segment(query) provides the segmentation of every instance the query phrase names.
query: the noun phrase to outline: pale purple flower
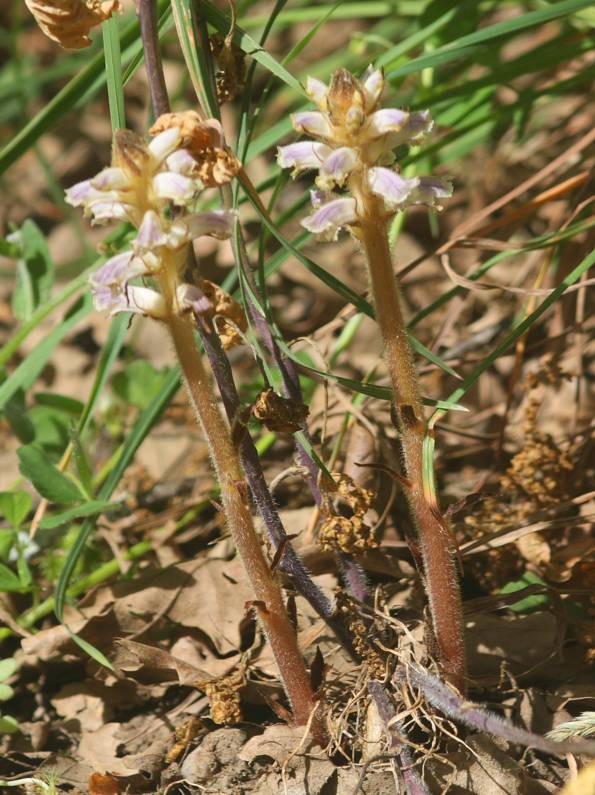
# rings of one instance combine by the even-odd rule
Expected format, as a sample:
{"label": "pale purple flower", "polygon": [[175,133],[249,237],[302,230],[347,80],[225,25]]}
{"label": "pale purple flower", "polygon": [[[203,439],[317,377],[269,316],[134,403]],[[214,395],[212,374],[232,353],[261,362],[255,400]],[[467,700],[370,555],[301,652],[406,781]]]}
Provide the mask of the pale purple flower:
{"label": "pale purple flower", "polygon": [[400,132],[406,125],[409,120],[410,114],[403,110],[391,108],[383,108],[371,114],[368,123],[367,132],[370,138],[380,137],[389,133]]}
{"label": "pale purple flower", "polygon": [[175,250],[188,241],[188,235],[186,227],[182,222],[177,220],[164,224],[158,214],[154,210],[149,210],[144,215],[133,245],[135,251],[141,253],[152,251],[163,247]]}
{"label": "pale purple flower", "polygon": [[425,204],[429,206],[440,207],[439,200],[452,196],[452,184],[448,179],[437,177],[421,177],[405,178],[397,172],[387,168],[377,167],[368,170],[368,184],[373,193],[381,197],[387,207],[392,210],[401,210],[409,206],[420,204]]}
{"label": "pale purple flower", "polygon": [[147,270],[144,262],[131,251],[128,251],[117,254],[109,259],[90,276],[90,283],[94,286],[114,286],[121,285],[134,278],[148,274]]}
{"label": "pale purple flower", "polygon": [[109,179],[104,180],[102,171],[95,178],[78,183],[66,190],[65,201],[74,207],[83,206],[85,217],[90,217],[94,223],[102,224],[111,220],[128,221],[134,223],[138,216],[136,209],[133,204],[128,202],[122,191],[109,188],[101,189],[96,186],[96,182],[110,185]]}
{"label": "pale purple flower", "polygon": [[374,109],[381,97],[384,87],[384,77],[382,69],[375,69],[370,65],[364,74],[361,81],[365,99],[365,110],[369,113]]}
{"label": "pale purple flower", "polygon": [[233,225],[237,217],[236,211],[219,210],[205,212],[197,212],[185,217],[181,222],[185,226],[189,240],[205,235],[221,240],[227,239],[231,236]]}
{"label": "pale purple flower", "polygon": [[100,311],[108,311],[111,316],[124,311],[160,318],[165,317],[165,302],[161,295],[152,289],[135,285],[130,285],[130,280],[148,274],[146,266],[141,258],[129,251],[117,255],[108,260],[91,276],[90,280],[95,308]]}
{"label": "pale purple flower", "polygon": [[277,162],[283,168],[293,168],[292,176],[294,177],[302,171],[310,169],[316,169],[320,168],[326,158],[333,153],[333,149],[322,143],[310,141],[305,141],[286,145],[288,146],[278,147],[277,154]]}
{"label": "pale purple flower", "polygon": [[129,178],[123,169],[118,167],[106,167],[89,181],[93,187],[100,191],[107,191],[112,190],[117,191],[130,188]]}
{"label": "pale purple flower", "polygon": [[305,89],[308,97],[322,110],[326,110],[326,99],[328,92],[328,87],[324,82],[312,77],[307,77]]}
{"label": "pale purple flower", "polygon": [[445,177],[431,176],[423,176],[419,178],[419,184],[414,195],[415,204],[423,204],[441,209],[440,200],[452,197],[453,189],[452,181]]}
{"label": "pale purple flower", "polygon": [[325,160],[321,166],[319,176],[316,180],[316,184],[323,190],[330,190],[335,185],[342,186],[350,173],[354,170],[358,163],[359,157],[357,150],[347,147],[340,147],[332,152]]}
{"label": "pale purple flower", "polygon": [[178,287],[176,295],[178,303],[181,308],[191,309],[191,311],[198,315],[205,315],[213,311],[213,305],[209,299],[200,288],[194,285],[183,284]]}
{"label": "pale purple flower", "polygon": [[196,195],[198,188],[196,182],[191,178],[178,173],[165,171],[157,174],[152,181],[152,187],[156,197],[160,199],[168,200],[179,206],[184,206],[190,203]]}
{"label": "pale purple flower", "polygon": [[410,179],[405,178],[395,171],[382,167],[373,167],[368,172],[368,185],[371,191],[382,198],[387,206],[392,209],[399,209],[404,206],[412,193],[417,187],[420,179],[415,177]]}
{"label": "pale purple flower", "polygon": [[324,240],[336,240],[341,227],[354,223],[357,219],[356,206],[356,202],[353,197],[334,199],[322,205],[311,215],[302,220],[301,224],[309,231],[317,235]]}
{"label": "pale purple flower", "polygon": [[291,115],[291,121],[294,128],[297,132],[310,135],[316,138],[327,139],[332,137],[332,128],[330,123],[324,114],[316,111],[305,111],[297,113]]}

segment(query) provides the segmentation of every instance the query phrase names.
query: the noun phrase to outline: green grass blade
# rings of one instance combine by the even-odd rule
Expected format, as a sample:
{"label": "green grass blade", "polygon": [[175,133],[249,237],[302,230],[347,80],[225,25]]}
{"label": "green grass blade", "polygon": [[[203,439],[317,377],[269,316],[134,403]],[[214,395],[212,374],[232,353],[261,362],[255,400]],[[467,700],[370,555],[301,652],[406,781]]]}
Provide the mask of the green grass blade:
{"label": "green grass blade", "polygon": [[102,29],[106,76],[112,132],[126,127],[126,123],[120,41],[117,16],[113,15],[102,23]]}
{"label": "green grass blade", "polygon": [[129,317],[125,312],[114,318],[111,323],[107,339],[98,362],[93,386],[78,424],[78,434],[82,435],[93,413],[95,407],[110,374],[111,369],[121,350],[128,329]]}
{"label": "green grass blade", "polygon": [[80,299],[78,307],[75,312],[69,312],[62,322],[40,342],[21,364],[17,367],[0,387],[0,411],[5,406],[8,400],[20,389],[27,389],[37,378],[51,357],[58,345],[70,331],[76,325],[92,311],[92,305],[90,296],[86,295]]}
{"label": "green grass blade", "polygon": [[[103,52],[98,52],[77,75],[68,82],[20,132],[16,134],[0,152],[0,174],[4,173],[8,167],[18,159],[46,132],[62,120],[67,113],[83,98],[88,98],[106,82],[106,76]],[[120,33],[120,46],[123,53],[123,61],[127,62],[142,54],[142,45],[138,21],[134,20]],[[166,0],[159,0],[159,9],[163,14],[166,7]],[[126,72],[123,79],[125,83],[130,75]],[[143,60],[139,56],[136,61],[136,66]]]}
{"label": "green grass blade", "polygon": [[[110,499],[125,470],[132,460],[138,448],[149,432],[179,387],[180,380],[178,371],[174,369],[167,377],[159,393],[139,416],[125,442],[116,463],[99,491],[97,498],[106,501]],[[87,519],[82,525],[76,540],[68,554],[56,588],[55,597],[55,612],[58,619],[62,622],[66,595],[71,577],[78,559],[95,524],[91,519]]]}
{"label": "green grass blade", "polygon": [[[456,40],[436,49],[430,54],[414,59],[389,73],[387,78],[391,80],[464,57],[473,53],[479,45],[484,45],[493,40],[504,36],[513,35],[530,27],[537,26],[556,19],[567,16],[581,9],[586,8],[592,5],[592,0],[563,0],[540,10],[532,12],[488,26],[474,33],[463,36]],[[385,63],[389,62],[387,58],[388,52],[385,57]]]}

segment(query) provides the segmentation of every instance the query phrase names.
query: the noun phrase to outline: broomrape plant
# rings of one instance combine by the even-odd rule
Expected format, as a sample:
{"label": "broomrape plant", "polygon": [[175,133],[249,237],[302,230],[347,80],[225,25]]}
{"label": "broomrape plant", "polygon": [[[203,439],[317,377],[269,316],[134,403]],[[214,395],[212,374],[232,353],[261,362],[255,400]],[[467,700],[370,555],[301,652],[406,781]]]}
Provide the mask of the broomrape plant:
{"label": "broomrape plant", "polygon": [[455,547],[446,522],[441,514],[425,469],[424,448],[426,428],[419,386],[401,307],[400,290],[393,268],[388,236],[388,225],[397,213],[417,203],[440,208],[440,201],[452,195],[452,186],[448,179],[430,176],[406,178],[401,175],[395,162],[394,148],[403,144],[417,144],[431,132],[433,123],[427,111],[409,113],[401,109],[379,107],[384,85],[383,71],[370,67],[360,81],[345,69],[337,70],[328,87],[318,79],[308,78],[306,92],[319,110],[293,114],[293,129],[314,139],[291,144],[278,149],[278,164],[293,169],[293,175],[308,169],[317,169],[316,188],[311,194],[314,212],[302,221],[303,226],[324,240],[335,240],[341,228],[347,228],[360,244],[366,256],[372,292],[394,396],[394,414],[399,435],[404,473],[404,487],[412,519],[419,536],[437,651],[447,676],[454,685],[463,688],[465,665],[462,612],[454,559]]}
{"label": "broomrape plant", "polygon": [[[200,286],[183,282],[183,275],[190,263],[190,242],[203,234],[222,239],[230,236],[234,215],[233,211],[193,212],[197,196],[205,187],[227,184],[237,169],[237,161],[223,144],[220,125],[216,120],[203,121],[193,112],[185,114],[163,114],[152,129],[155,136],[150,143],[128,130],[118,131],[114,138],[112,164],[94,177],[67,190],[67,202],[80,207],[97,224],[119,219],[128,221],[138,230],[130,250],[109,259],[90,279],[96,308],[113,314],[124,311],[145,315],[163,323],[169,332],[193,404],[208,444],[221,490],[221,498],[227,524],[252,585],[255,599],[252,605],[262,621],[299,726],[311,722],[312,736],[325,745],[325,734],[311,686],[283,600],[281,590],[266,559],[252,520],[243,470],[229,426],[220,413],[212,383],[204,367],[194,332],[196,318],[213,312],[211,302]],[[134,283],[140,277],[153,283],[151,287]]]}

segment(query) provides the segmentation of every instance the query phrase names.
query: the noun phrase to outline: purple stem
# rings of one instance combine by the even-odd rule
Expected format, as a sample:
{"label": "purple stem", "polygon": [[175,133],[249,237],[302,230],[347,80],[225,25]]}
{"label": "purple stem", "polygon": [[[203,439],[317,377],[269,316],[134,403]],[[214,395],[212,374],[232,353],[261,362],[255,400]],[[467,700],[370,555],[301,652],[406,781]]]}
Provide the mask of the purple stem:
{"label": "purple stem", "polygon": [[[260,336],[276,364],[282,376],[285,396],[298,403],[302,403],[302,394],[298,375],[292,361],[282,353],[276,342],[266,319],[260,313],[248,294],[247,296],[248,310],[254,324],[258,331]],[[322,507],[323,497],[318,484],[318,467],[301,444],[296,440],[296,455],[299,465],[306,470],[309,487],[317,506]],[[251,287],[256,292],[257,286],[250,277]],[[304,430],[305,436],[308,430]]]}
{"label": "purple stem", "polygon": [[154,115],[158,117],[163,114],[169,112],[170,108],[168,94],[163,71],[159,42],[156,7],[156,0],[139,0],[138,10],[146,71]]}
{"label": "purple stem", "polygon": [[413,758],[407,745],[400,743],[393,728],[395,728],[402,733],[406,732],[402,721],[393,722],[395,711],[383,685],[379,681],[371,680],[368,684],[368,689],[377,707],[379,715],[385,726],[385,730],[389,738],[389,750],[395,751],[399,758],[401,765],[400,771],[406,786],[408,795],[430,795],[429,791],[415,770]]}
{"label": "purple stem", "polygon": [[[260,312],[248,293],[246,297],[248,311],[259,334],[281,372],[286,397],[300,403],[302,402],[302,393],[298,374],[293,362],[281,351],[268,324],[267,320]],[[343,579],[351,595],[361,602],[368,602],[370,597],[367,581],[361,566],[347,556],[342,554],[339,558],[339,564],[343,575]],[[318,508],[323,505],[323,497],[318,484],[318,467],[302,445],[296,440],[296,456],[299,464],[306,470],[309,487]],[[258,290],[248,266],[244,268],[252,290],[258,295]],[[307,436],[308,432],[306,428],[303,433]]]}
{"label": "purple stem", "polygon": [[473,702],[466,700],[434,675],[423,669],[415,667],[401,667],[394,676],[397,684],[410,683],[419,689],[430,704],[454,720],[472,728],[503,739],[511,743],[533,748],[550,754],[563,755],[568,753],[595,756],[595,741],[581,740],[554,741],[515,726],[498,715]]}
{"label": "purple stem", "polygon": [[[256,447],[247,429],[244,429],[239,445],[240,455],[250,489],[258,511],[268,531],[271,542],[276,549],[283,545],[283,554],[280,561],[280,567],[290,578],[295,587],[332,629],[350,654],[354,655],[351,636],[336,614],[333,605],[313,581],[290,543],[265,479]],[[218,336],[208,321],[197,315],[198,331],[220,392],[226,413],[231,424],[237,419],[240,402],[229,361],[223,350]]]}

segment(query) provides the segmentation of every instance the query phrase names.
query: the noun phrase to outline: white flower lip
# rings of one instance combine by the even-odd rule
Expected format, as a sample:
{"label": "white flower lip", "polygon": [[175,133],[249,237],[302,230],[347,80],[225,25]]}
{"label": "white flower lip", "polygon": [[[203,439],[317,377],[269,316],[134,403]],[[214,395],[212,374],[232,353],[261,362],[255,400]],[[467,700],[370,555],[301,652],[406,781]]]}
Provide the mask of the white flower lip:
{"label": "white flower lip", "polygon": [[320,236],[326,240],[336,240],[341,227],[353,223],[357,220],[356,209],[356,202],[354,198],[338,198],[325,203],[311,215],[302,220],[301,224],[309,231]]}
{"label": "white flower lip", "polygon": [[371,114],[369,118],[368,129],[369,134],[373,137],[379,137],[389,133],[402,131],[409,119],[409,113],[401,109],[387,108],[383,108]]}
{"label": "white flower lip", "polygon": [[310,141],[302,141],[278,148],[277,153],[277,162],[283,168],[294,168],[293,176],[304,170],[320,168],[323,162],[333,151],[330,147],[323,143]]}
{"label": "white flower lip", "polygon": [[108,198],[103,198],[88,203],[85,208],[84,214],[91,217],[93,223],[101,224],[109,222],[110,220],[127,221],[134,223],[137,213],[135,207],[124,203],[120,201],[109,200],[109,195],[103,194]]}
{"label": "white flower lip", "polygon": [[156,175],[152,181],[153,190],[158,198],[172,201],[175,205],[186,205],[192,200],[197,190],[196,182],[184,175],[172,172],[161,172]]}
{"label": "white flower lip", "polygon": [[167,169],[172,172],[186,176],[192,176],[197,169],[198,163],[188,150],[184,149],[177,149],[168,156],[165,161]]}
{"label": "white flower lip", "polygon": [[329,190],[335,185],[342,186],[350,173],[354,170],[358,162],[358,152],[354,149],[347,147],[340,147],[332,152],[325,160],[320,169],[320,174],[315,183],[323,190]]}
{"label": "white flower lip", "polygon": [[121,286],[131,279],[143,275],[147,273],[145,265],[140,258],[135,256],[130,250],[116,255],[108,260],[96,271],[90,276],[90,282],[93,287]]}
{"label": "white flower lip", "polygon": [[297,132],[304,133],[314,137],[324,139],[332,137],[332,129],[330,124],[326,117],[321,113],[316,111],[306,111],[297,113],[291,115],[291,121],[294,128]]}
{"label": "white flower lip", "polygon": [[173,127],[158,134],[148,145],[148,150],[156,161],[160,163],[176,149],[181,139],[181,132],[179,128]]}
{"label": "white flower lip", "polygon": [[188,239],[192,239],[204,235],[208,235],[220,240],[228,239],[231,236],[233,224],[237,216],[236,211],[218,210],[214,211],[193,213],[182,221],[187,231]]}
{"label": "white flower lip", "polygon": [[370,65],[364,74],[362,80],[362,85],[364,93],[366,106],[366,111],[371,112],[377,104],[382,94],[384,87],[384,75],[382,69],[375,69]]}
{"label": "white flower lip", "polygon": [[368,175],[368,184],[371,191],[383,198],[386,205],[392,209],[399,208],[405,205],[412,193],[417,187],[419,183],[419,178],[406,179],[396,172],[384,167],[374,167],[369,170]]}
{"label": "white flower lip", "polygon": [[318,79],[311,77],[307,77],[305,89],[308,97],[320,108],[324,110],[326,106],[328,90],[328,86]]}

